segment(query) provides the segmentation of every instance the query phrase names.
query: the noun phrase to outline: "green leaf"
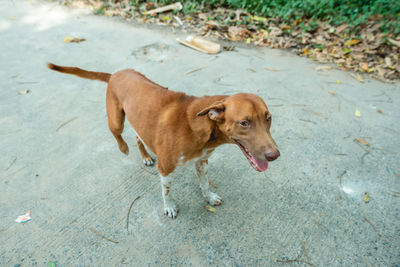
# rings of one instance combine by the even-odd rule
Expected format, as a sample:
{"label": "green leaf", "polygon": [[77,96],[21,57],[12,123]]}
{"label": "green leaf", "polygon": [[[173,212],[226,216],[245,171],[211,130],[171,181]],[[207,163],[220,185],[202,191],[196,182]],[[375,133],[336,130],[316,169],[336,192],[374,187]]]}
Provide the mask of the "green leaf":
{"label": "green leaf", "polygon": [[344,48],[342,51],[343,53],[348,54],[350,51],[350,49],[348,48]]}

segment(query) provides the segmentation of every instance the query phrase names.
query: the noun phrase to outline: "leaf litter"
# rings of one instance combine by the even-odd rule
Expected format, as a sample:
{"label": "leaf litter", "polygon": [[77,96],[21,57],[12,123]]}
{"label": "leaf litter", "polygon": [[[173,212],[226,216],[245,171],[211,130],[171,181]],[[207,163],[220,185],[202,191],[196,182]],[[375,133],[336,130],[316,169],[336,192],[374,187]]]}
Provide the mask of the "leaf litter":
{"label": "leaf litter", "polygon": [[185,15],[185,2],[181,9],[180,2],[163,7],[162,1],[129,4],[133,1],[107,0],[92,0],[88,1],[82,0],[73,1],[69,0],[61,0],[61,4],[72,6],[85,4],[93,7],[95,14],[110,16],[120,16],[127,20],[134,20],[144,24],[150,23],[179,28],[190,29],[202,36],[211,36],[219,39],[275,48],[291,49],[299,55],[321,63],[334,63],[339,69],[361,73],[365,73],[378,80],[384,82],[400,78],[400,36],[385,32],[380,30],[381,23],[372,17],[363,24],[357,26],[359,31],[355,34],[354,28],[345,23],[338,25],[332,25],[326,22],[304,17],[295,20],[289,23],[275,17],[266,18],[249,13],[239,9],[234,10],[221,7],[212,9],[201,8]]}

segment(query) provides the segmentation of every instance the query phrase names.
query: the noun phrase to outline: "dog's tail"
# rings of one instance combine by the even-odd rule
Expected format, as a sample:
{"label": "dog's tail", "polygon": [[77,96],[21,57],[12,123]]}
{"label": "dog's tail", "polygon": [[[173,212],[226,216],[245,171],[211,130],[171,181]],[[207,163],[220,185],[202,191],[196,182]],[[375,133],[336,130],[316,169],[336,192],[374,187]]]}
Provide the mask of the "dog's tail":
{"label": "dog's tail", "polygon": [[102,72],[98,72],[88,71],[75,67],[71,67],[59,66],[51,63],[47,63],[47,67],[52,70],[57,71],[63,73],[75,75],[79,77],[93,80],[97,80],[102,81],[108,83],[109,79],[110,81],[111,74]]}

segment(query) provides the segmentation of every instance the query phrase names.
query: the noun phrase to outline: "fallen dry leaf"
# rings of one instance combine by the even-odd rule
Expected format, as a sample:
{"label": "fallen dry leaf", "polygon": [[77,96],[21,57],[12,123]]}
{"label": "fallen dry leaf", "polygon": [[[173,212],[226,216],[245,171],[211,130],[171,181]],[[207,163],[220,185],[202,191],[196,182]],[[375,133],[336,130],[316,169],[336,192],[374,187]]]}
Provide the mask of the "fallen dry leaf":
{"label": "fallen dry leaf", "polygon": [[369,203],[370,201],[370,197],[368,193],[369,192],[365,192],[363,198],[363,199],[365,203]]}
{"label": "fallen dry leaf", "polygon": [[387,39],[393,44],[399,47],[400,47],[400,41],[397,41],[393,39],[389,38]]}
{"label": "fallen dry leaf", "polygon": [[205,208],[207,211],[215,213],[216,211],[217,210],[213,207],[209,205],[206,205]]}
{"label": "fallen dry leaf", "polygon": [[74,37],[68,36],[64,38],[63,42],[65,43],[70,42],[73,38]]}
{"label": "fallen dry leaf", "polygon": [[293,26],[295,26],[301,22],[302,22],[302,20],[304,19],[300,18],[298,19],[293,22]]}
{"label": "fallen dry leaf", "polygon": [[250,36],[251,34],[251,33],[247,28],[240,26],[232,26],[228,28],[228,34],[229,38],[233,41],[238,41]]}
{"label": "fallen dry leaf", "polygon": [[361,113],[359,109],[358,111],[357,107],[355,110],[355,113],[354,113],[356,117],[361,117]]}
{"label": "fallen dry leaf", "polygon": [[390,57],[388,56],[383,60],[385,60],[385,64],[390,68],[394,67],[393,66],[393,64]]}
{"label": "fallen dry leaf", "polygon": [[369,146],[371,145],[366,141],[367,140],[357,138],[354,140],[364,145]]}
{"label": "fallen dry leaf", "polygon": [[368,70],[370,70],[368,66],[368,63],[367,62],[363,62],[360,67],[360,68],[366,72],[371,72]]}
{"label": "fallen dry leaf", "polygon": [[381,109],[377,109],[378,114],[379,113],[382,113],[382,110]]}
{"label": "fallen dry leaf", "polygon": [[339,26],[336,28],[336,33],[340,33],[346,29],[347,27],[348,29],[348,24],[343,24]]}
{"label": "fallen dry leaf", "polygon": [[329,93],[330,94],[333,96],[335,95],[334,91],[332,90],[330,90]]}
{"label": "fallen dry leaf", "polygon": [[82,42],[87,40],[83,38],[79,38],[68,36],[64,38],[63,42],[66,43],[77,43]]}
{"label": "fallen dry leaf", "polygon": [[363,83],[364,81],[362,77],[359,73],[354,73],[356,74],[352,73],[351,72],[351,76],[360,82]]}
{"label": "fallen dry leaf", "polygon": [[253,16],[252,19],[260,22],[264,22],[264,24],[267,20],[267,18],[263,17]]}
{"label": "fallen dry leaf", "polygon": [[319,71],[332,70],[332,67],[330,66],[319,66],[315,68],[318,72]]}
{"label": "fallen dry leaf", "polygon": [[337,80],[336,83],[339,84],[342,82],[339,80]]}
{"label": "fallen dry leaf", "polygon": [[353,39],[349,40],[343,44],[347,46],[352,45],[358,44],[360,41],[360,39]]}
{"label": "fallen dry leaf", "polygon": [[22,90],[18,91],[18,94],[21,95],[25,95],[29,93],[31,91],[29,90]]}

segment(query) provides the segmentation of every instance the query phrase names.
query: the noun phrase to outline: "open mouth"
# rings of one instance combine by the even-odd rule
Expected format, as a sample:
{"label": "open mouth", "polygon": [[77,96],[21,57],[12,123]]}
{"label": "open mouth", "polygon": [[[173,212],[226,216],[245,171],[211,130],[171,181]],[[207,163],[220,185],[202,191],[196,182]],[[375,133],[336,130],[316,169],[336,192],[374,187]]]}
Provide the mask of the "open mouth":
{"label": "open mouth", "polygon": [[262,172],[267,170],[268,166],[268,160],[262,161],[259,160],[251,154],[245,147],[236,140],[234,140],[248,160],[251,166],[257,171]]}

